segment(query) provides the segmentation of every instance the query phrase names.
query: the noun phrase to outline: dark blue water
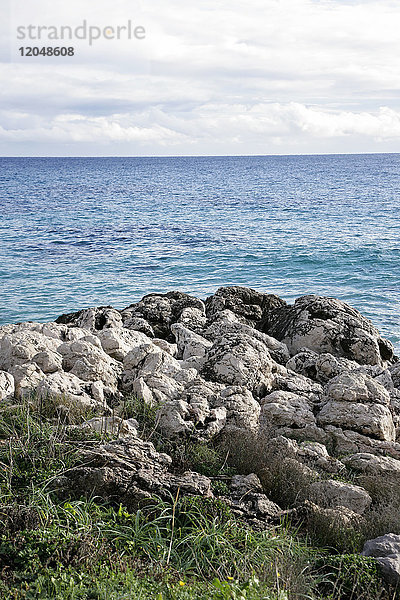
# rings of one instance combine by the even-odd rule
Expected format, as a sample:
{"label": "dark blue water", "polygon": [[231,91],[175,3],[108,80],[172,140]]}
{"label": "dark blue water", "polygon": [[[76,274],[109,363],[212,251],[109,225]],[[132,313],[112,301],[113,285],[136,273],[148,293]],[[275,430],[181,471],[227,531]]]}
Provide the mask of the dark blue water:
{"label": "dark blue water", "polygon": [[49,320],[61,313],[88,306],[107,304],[123,307],[150,292],[178,289],[204,297],[222,285],[240,284],[277,294],[289,301],[300,295],[312,293],[334,296],[350,303],[369,317],[399,348],[400,342],[400,154],[386,155],[364,155],[183,158],[1,158],[0,287],[0,323],[28,320]]}

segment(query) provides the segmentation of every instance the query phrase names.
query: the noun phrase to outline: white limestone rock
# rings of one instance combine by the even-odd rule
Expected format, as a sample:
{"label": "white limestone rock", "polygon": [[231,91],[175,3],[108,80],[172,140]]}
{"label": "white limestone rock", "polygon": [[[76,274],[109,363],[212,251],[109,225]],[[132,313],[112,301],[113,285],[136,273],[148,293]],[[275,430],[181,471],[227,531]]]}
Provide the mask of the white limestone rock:
{"label": "white limestone rock", "polygon": [[297,428],[303,428],[308,425],[315,425],[316,421],[309,402],[304,396],[300,396],[290,392],[278,390],[273,392],[261,399],[260,430],[287,426]]}
{"label": "white limestone rock", "polygon": [[230,385],[244,386],[258,394],[270,389],[273,378],[272,373],[273,362],[266,346],[251,336],[229,334],[216,341],[206,355],[206,360],[202,372],[204,378]]}
{"label": "white limestone rock", "polygon": [[390,394],[383,386],[374,379],[367,375],[359,372],[345,372],[331,379],[325,388],[325,394],[327,399],[337,402],[358,403],[369,403],[380,404],[388,406],[390,403]]}
{"label": "white limestone rock", "polygon": [[377,439],[391,442],[395,442],[395,429],[391,413],[387,406],[380,404],[339,401],[329,400],[322,408],[317,417],[317,422],[323,427],[333,425],[341,428],[353,430],[364,435],[373,437]]}
{"label": "white limestone rock", "polygon": [[13,398],[15,391],[15,385],[13,376],[11,374],[4,371],[0,371],[0,401],[4,400],[8,400]]}
{"label": "white limestone rock", "polygon": [[349,469],[368,475],[379,476],[392,476],[390,475],[400,476],[400,460],[391,457],[379,456],[369,453],[358,453],[343,459],[343,461]]}
{"label": "white limestone rock", "polygon": [[334,480],[321,480],[311,484],[310,489],[311,500],[324,507],[333,508],[343,506],[361,515],[371,505],[372,499],[366,490],[362,487]]}
{"label": "white limestone rock", "polygon": [[120,327],[112,327],[114,328],[104,329],[98,332],[97,336],[100,341],[103,350],[112,358],[119,361],[123,361],[124,358],[129,352],[142,345],[150,342],[149,338],[143,333],[137,331],[133,331]]}
{"label": "white limestone rock", "polygon": [[197,357],[204,357],[213,344],[206,339],[190,330],[180,323],[176,323],[171,326],[171,330],[175,337],[178,349],[178,357],[186,360],[194,356]]}
{"label": "white limestone rock", "polygon": [[92,343],[83,339],[74,342],[70,342],[62,344],[58,347],[58,352],[63,356],[63,367],[66,372],[70,372],[84,381],[102,381],[104,385],[113,390],[117,390],[118,384],[118,380],[122,372],[122,365],[118,362],[106,354],[103,350]]}

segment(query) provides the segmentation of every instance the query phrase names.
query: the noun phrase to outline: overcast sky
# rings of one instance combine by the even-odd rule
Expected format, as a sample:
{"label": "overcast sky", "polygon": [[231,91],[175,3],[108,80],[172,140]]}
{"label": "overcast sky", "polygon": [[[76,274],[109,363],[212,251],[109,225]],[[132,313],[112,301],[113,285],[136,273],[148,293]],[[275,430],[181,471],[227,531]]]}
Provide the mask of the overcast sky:
{"label": "overcast sky", "polygon": [[[287,154],[346,152],[400,152],[400,1],[387,0],[94,0],[1,0],[5,13],[1,21],[0,154],[7,155],[110,155]],[[124,26],[130,18],[132,25],[145,27],[146,39],[100,39],[89,45],[87,40],[66,41],[17,39],[17,27],[38,26],[80,26],[85,19],[88,26]],[[67,45],[75,48],[75,57],[20,57],[18,47]]]}

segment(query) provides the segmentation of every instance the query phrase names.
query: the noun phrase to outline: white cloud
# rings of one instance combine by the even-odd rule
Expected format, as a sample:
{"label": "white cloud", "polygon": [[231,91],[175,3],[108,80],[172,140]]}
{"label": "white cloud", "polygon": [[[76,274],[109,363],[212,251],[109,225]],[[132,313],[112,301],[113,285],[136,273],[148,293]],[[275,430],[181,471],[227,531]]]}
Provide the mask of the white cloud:
{"label": "white cloud", "polygon": [[392,0],[363,0],[348,2],[336,0],[250,0],[246,5],[240,0],[204,0],[198,4],[175,0],[132,1],[114,0],[111,12],[109,0],[97,0],[95,11],[90,0],[73,0],[63,5],[45,0],[13,0],[12,28],[22,24],[77,24],[85,19],[94,24],[104,25],[122,23],[130,18],[147,27],[146,41],[101,41],[90,48],[84,43],[77,44],[77,57],[71,60],[22,59],[1,66],[3,84],[0,99],[0,150],[7,155],[10,142],[15,152],[27,142],[40,143],[51,153],[62,153],[62,144],[71,143],[79,154],[79,145],[85,143],[85,153],[96,153],[101,143],[129,153],[164,153],[167,147],[182,152],[218,152],[231,147],[233,152],[292,151],[293,147],[305,152],[353,150],[393,149],[400,140],[400,117],[399,108],[400,72],[398,68],[400,5]]}

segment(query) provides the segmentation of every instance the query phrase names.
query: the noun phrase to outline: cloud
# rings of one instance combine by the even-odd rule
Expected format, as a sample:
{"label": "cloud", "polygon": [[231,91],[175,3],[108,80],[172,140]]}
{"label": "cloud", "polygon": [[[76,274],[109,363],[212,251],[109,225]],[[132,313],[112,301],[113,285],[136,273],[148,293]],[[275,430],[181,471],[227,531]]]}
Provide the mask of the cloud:
{"label": "cloud", "polygon": [[[4,81],[0,95],[0,151],[7,154],[6,142],[23,149],[27,142],[40,143],[50,153],[62,153],[62,144],[85,145],[85,152],[96,153],[102,144],[134,153],[144,150],[157,154],[169,147],[181,152],[219,152],[224,145],[236,152],[249,153],[267,148],[291,151],[293,147],[313,152],[351,148],[370,151],[397,146],[400,135],[398,101],[400,86],[398,25],[400,13],[399,3],[391,0],[250,0],[245,6],[241,0],[202,1],[196,4],[177,0],[130,1],[114,0],[112,12],[108,0],[97,0],[95,12],[90,0],[72,0],[64,5],[46,0],[12,0],[12,25],[8,33],[15,62],[2,64],[0,74]],[[82,41],[76,44],[76,58],[63,60],[16,58],[15,27],[19,24],[79,24],[84,19],[93,24],[112,25],[125,22],[128,18],[146,26],[147,34],[145,41],[100,41],[91,47]]]}

